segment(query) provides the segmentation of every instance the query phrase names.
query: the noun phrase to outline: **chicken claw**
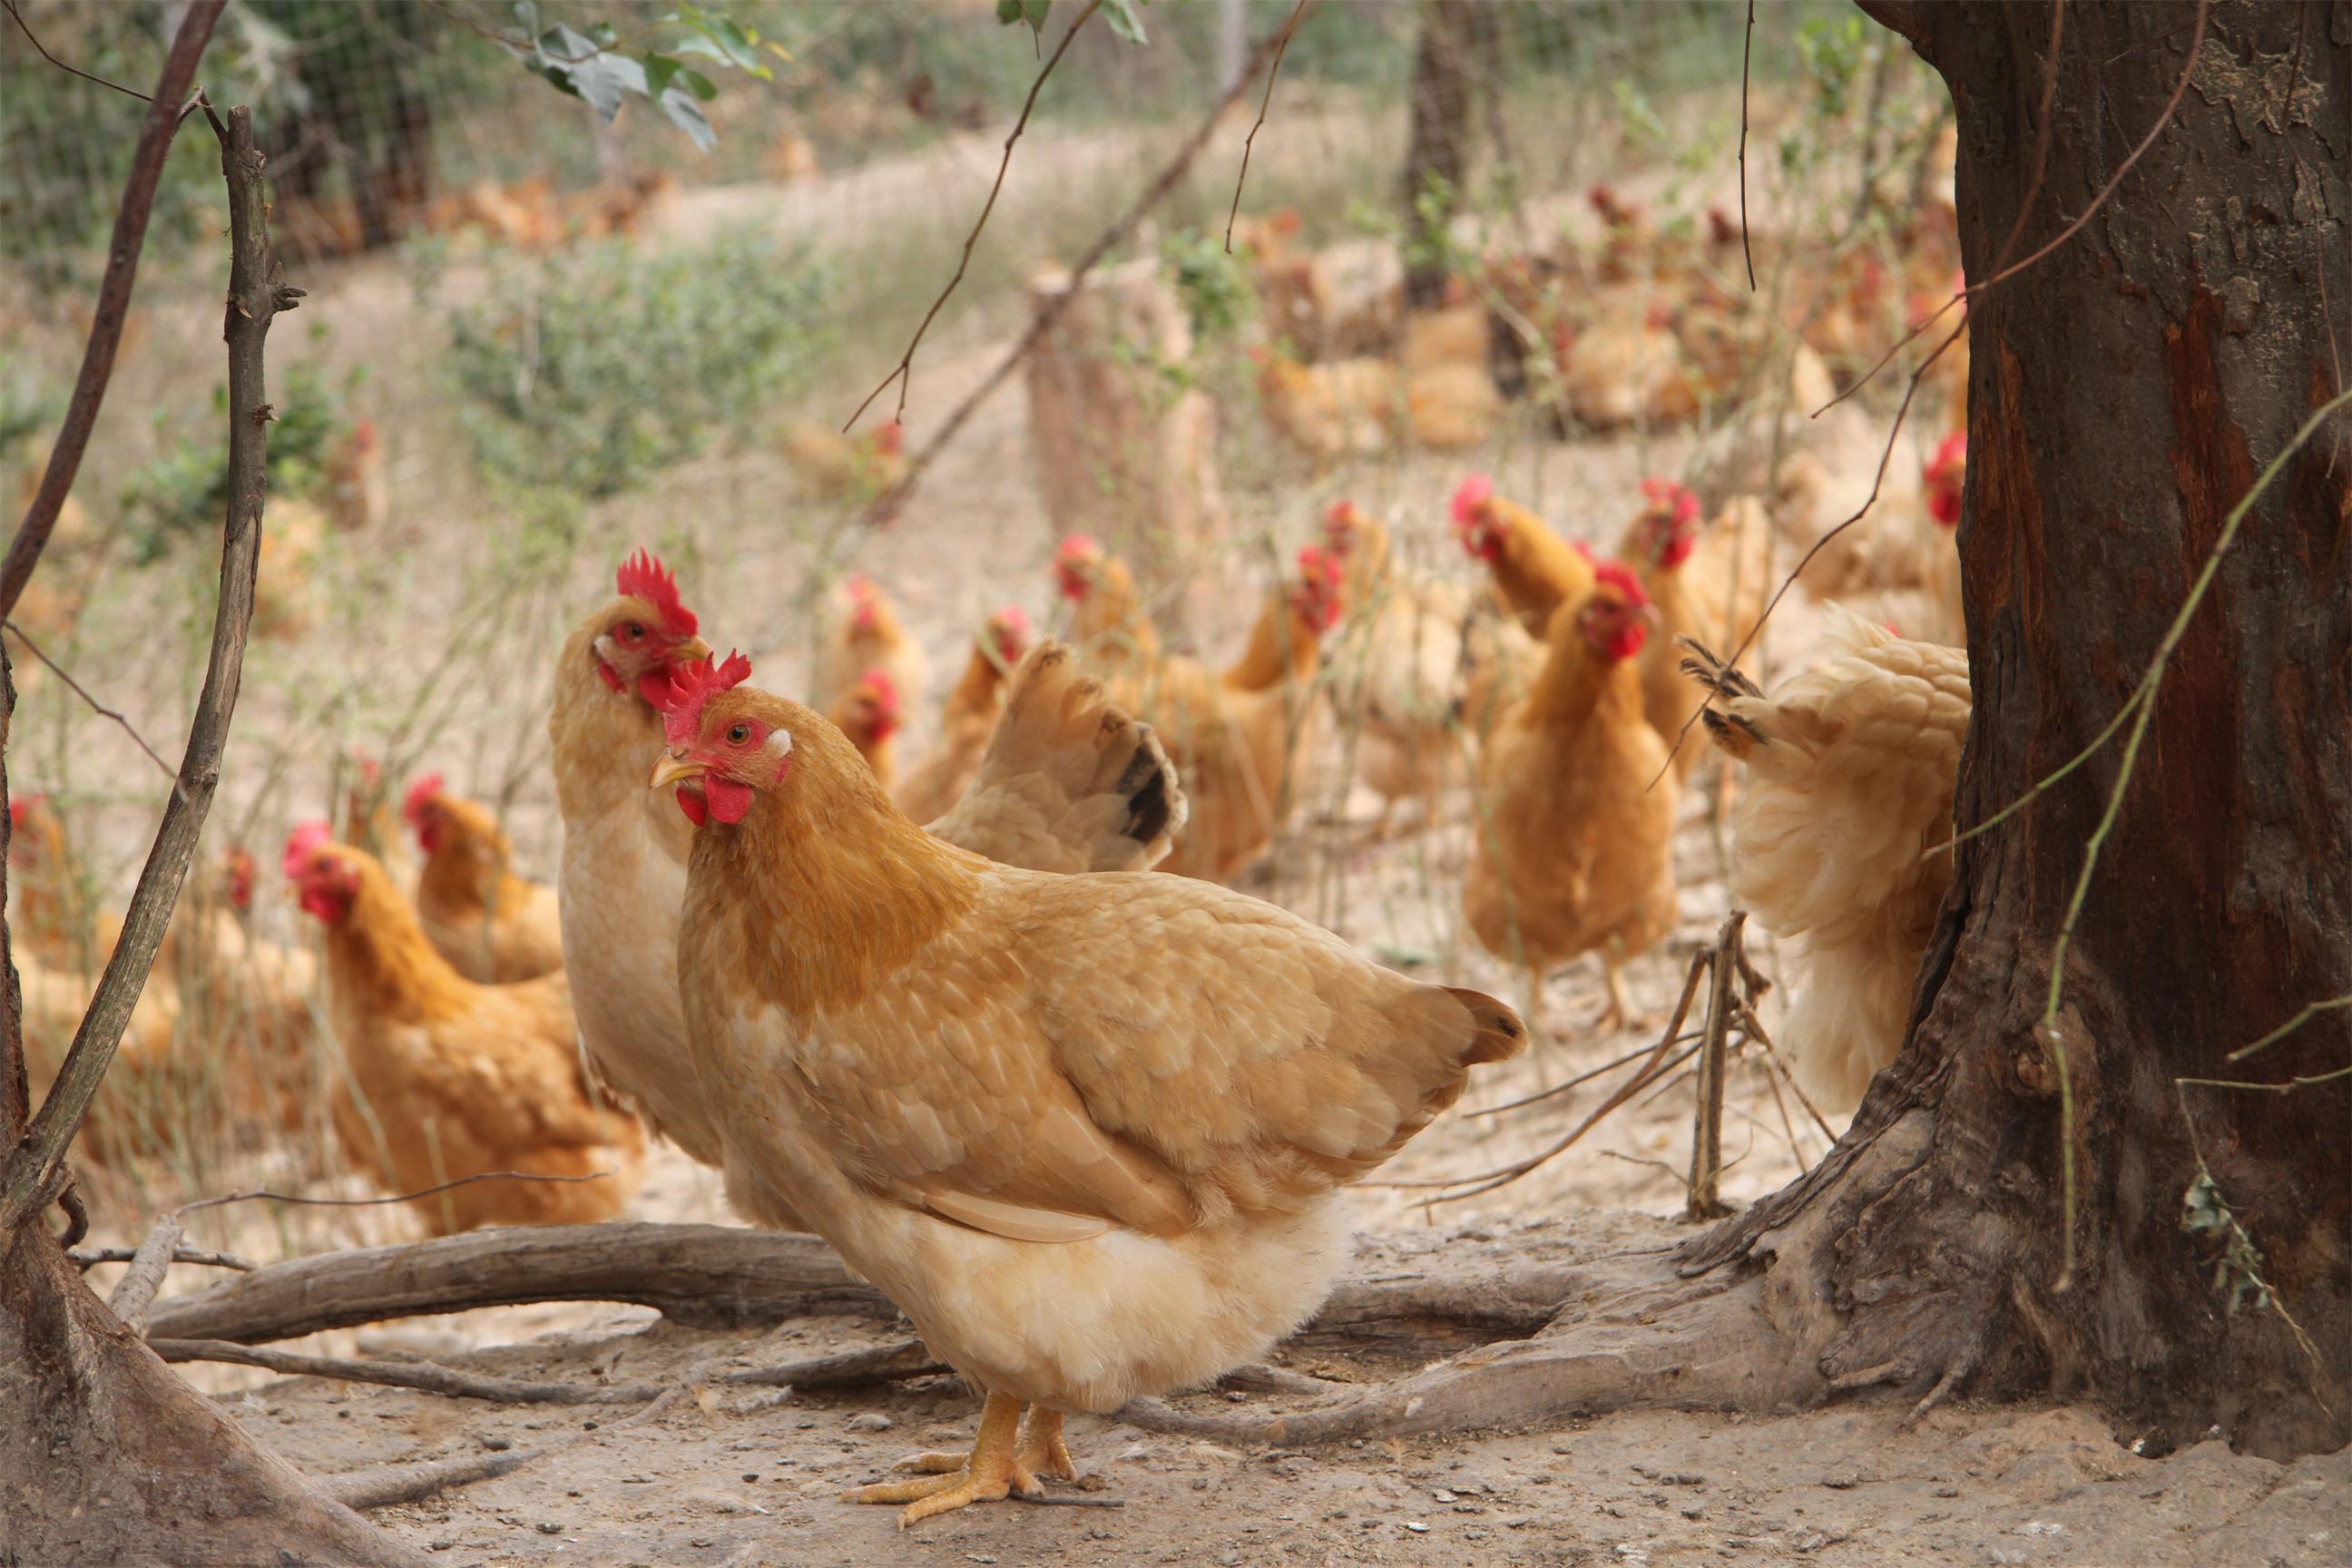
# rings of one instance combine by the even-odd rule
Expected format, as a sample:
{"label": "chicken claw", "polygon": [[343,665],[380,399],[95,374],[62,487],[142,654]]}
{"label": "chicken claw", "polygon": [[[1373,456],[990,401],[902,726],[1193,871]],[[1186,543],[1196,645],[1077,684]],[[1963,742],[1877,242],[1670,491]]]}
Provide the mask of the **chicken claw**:
{"label": "chicken claw", "polygon": [[1022,1428],[1017,1462],[1034,1476],[1050,1476],[1058,1479],[1076,1481],[1080,1476],[1063,1437],[1064,1412],[1034,1405],[1028,1411]]}
{"label": "chicken claw", "polygon": [[[907,1503],[899,1522],[902,1529],[929,1517],[979,1502],[1002,1500],[1013,1491],[1034,1496],[1044,1489],[1020,1452],[1019,1433],[1022,1405],[1010,1397],[992,1393],[987,1396],[973,1448],[951,1471],[913,1480],[880,1483],[849,1491],[845,1500],[870,1504]],[[908,1461],[913,1468],[933,1468],[933,1462],[947,1457],[926,1454]]]}

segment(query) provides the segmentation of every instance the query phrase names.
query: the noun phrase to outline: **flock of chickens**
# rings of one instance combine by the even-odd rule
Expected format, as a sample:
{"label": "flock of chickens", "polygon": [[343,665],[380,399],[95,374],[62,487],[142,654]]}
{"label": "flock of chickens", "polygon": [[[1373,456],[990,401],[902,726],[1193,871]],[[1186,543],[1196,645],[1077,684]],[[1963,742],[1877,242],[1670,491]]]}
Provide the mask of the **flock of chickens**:
{"label": "flock of chickens", "polygon": [[[1591,953],[1609,989],[1601,1024],[1637,1024],[1622,969],[1674,930],[1676,798],[1710,749],[1723,758],[1734,896],[1764,929],[1803,946],[1803,986],[1778,1033],[1802,1085],[1825,1104],[1850,1106],[1901,1042],[1919,959],[1948,880],[1953,777],[1970,700],[1965,653],[1886,624],[1955,633],[1965,433],[1954,426],[1924,467],[1921,513],[1815,552],[1799,581],[1827,606],[1828,650],[1766,694],[1738,668],[1782,571],[1823,532],[1831,478],[1812,453],[1792,454],[1769,493],[1702,500],[1673,479],[1644,480],[1606,558],[1474,474],[1450,498],[1464,576],[1411,570],[1392,531],[1416,524],[1334,501],[1222,668],[1169,648],[1129,564],[1087,535],[1065,538],[1051,563],[1069,640],[1039,639],[1011,607],[978,628],[926,756],[903,763],[900,731],[929,684],[920,652],[879,585],[852,577],[832,596],[811,707],[759,689],[742,656],[717,658],[673,574],[640,551],[559,653],[548,725],[564,849],[556,886],[523,879],[494,814],[427,774],[404,790],[364,772],[340,824],[297,826],[280,867],[320,946],[278,947],[247,931],[257,868],[237,850],[193,881],[81,1147],[85,1159],[124,1160],[189,1104],[174,1077],[211,1074],[233,1119],[263,1133],[300,1120],[311,1054],[331,1055],[331,1122],[351,1161],[435,1230],[611,1218],[632,1193],[650,1131],[716,1171],[747,1219],[823,1235],[989,1397],[973,1450],[856,1495],[920,1517],[1074,1474],[1061,1417],[1205,1382],[1257,1354],[1311,1312],[1345,1256],[1336,1192],[1387,1159],[1461,1095],[1471,1069],[1541,1043],[1545,974]],[[1381,802],[1375,838],[1469,801],[1473,848],[1460,893],[1465,928],[1529,981],[1524,1016],[1486,994],[1406,979],[1287,911],[1230,889],[1265,860],[1324,770],[1345,767]],[[60,816],[31,795],[12,802],[16,942],[34,1076],[54,1070],[120,925],[79,893]],[[1432,400],[1381,395],[1409,413],[1465,395],[1438,326],[1402,362]],[[1329,367],[1268,356],[1268,377]]]}

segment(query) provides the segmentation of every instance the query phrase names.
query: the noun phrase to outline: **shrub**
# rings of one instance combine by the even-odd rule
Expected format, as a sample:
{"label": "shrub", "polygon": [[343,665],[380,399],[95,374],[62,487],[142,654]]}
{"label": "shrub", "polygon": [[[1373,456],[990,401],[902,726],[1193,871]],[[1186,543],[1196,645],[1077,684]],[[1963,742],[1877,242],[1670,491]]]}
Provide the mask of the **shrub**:
{"label": "shrub", "polygon": [[510,258],[499,268],[485,299],[452,310],[450,368],[481,463],[491,479],[523,485],[551,485],[595,499],[636,488],[675,463],[701,454],[719,437],[740,443],[777,400],[807,378],[824,341],[831,279],[802,247],[782,251],[767,236],[738,231],[700,248],[646,252],[625,242],[598,243],[538,260]]}

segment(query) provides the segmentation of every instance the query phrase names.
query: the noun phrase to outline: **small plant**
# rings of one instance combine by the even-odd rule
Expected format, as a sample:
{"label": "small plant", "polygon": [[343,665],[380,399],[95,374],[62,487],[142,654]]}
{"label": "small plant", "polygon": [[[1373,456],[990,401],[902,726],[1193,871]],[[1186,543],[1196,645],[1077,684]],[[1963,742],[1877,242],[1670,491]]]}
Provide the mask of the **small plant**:
{"label": "small plant", "polygon": [[705,248],[648,254],[625,243],[594,244],[541,260],[510,259],[482,300],[451,311],[450,373],[457,392],[478,416],[467,421],[483,468],[491,479],[522,486],[554,486],[593,499],[641,487],[664,468],[703,453],[719,437],[739,441],[757,426],[774,402],[805,379],[824,340],[831,278],[801,247],[781,253],[764,235],[744,231],[721,236]]}
{"label": "small plant", "polygon": [[[201,432],[174,441],[159,458],[132,473],[123,489],[121,502],[142,563],[160,558],[178,534],[219,523],[228,502],[226,457],[216,433],[226,414],[226,389],[215,386],[210,402],[214,417]],[[339,391],[313,364],[296,364],[275,399],[268,455],[268,482],[271,494],[300,497],[319,488],[328,450],[349,436],[354,424],[346,408],[346,396],[362,377],[356,369]]]}
{"label": "small plant", "polygon": [[1162,247],[1162,266],[1187,310],[1194,338],[1204,343],[1234,336],[1255,312],[1258,302],[1243,254],[1227,254],[1220,235],[1190,230],[1172,235]]}

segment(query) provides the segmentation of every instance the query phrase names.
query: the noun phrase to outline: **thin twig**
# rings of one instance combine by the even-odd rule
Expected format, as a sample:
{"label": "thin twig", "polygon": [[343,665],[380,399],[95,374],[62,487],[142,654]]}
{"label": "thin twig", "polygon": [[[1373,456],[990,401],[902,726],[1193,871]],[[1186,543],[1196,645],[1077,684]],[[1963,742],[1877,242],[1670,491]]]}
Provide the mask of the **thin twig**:
{"label": "thin twig", "polygon": [[2307,1022],[2323,1013],[2352,1007],[2352,994],[2308,1004],[2282,1025],[2248,1045],[2231,1052],[2226,1059],[2233,1063],[2252,1055],[2301,1028]]}
{"label": "thin twig", "polygon": [[[219,1268],[243,1272],[255,1271],[261,1266],[236,1254],[181,1247],[174,1249],[171,1259],[172,1263]],[[77,1268],[84,1271],[101,1264],[128,1263],[136,1256],[136,1249],[125,1247],[102,1247],[70,1252],[68,1258]]]}
{"label": "thin twig", "polygon": [[0,624],[45,666],[58,677],[93,712],[117,724],[173,783],[176,791],[179,787],[178,775],[168,762],[144,738],[123,713],[102,704],[67,670],[46,652],[12,619]]}
{"label": "thin twig", "polygon": [[2154,124],[2084,209],[2053,238],[2024,258],[1997,272],[1981,283],[1966,285],[1934,312],[1905,332],[1868,371],[1813,414],[1817,417],[1857,393],[1878,374],[1895,354],[1956,306],[1971,300],[2030,268],[2070,240],[2091,221],[2168,123],[2190,85],[2200,55],[2211,0],[2198,0],[2193,34],[2189,45],[2186,66],[2171,95]]}
{"label": "thin twig", "polygon": [[205,1362],[247,1365],[289,1376],[311,1376],[404,1388],[449,1397],[478,1399],[499,1404],[588,1405],[636,1404],[656,1399],[665,1390],[662,1385],[592,1385],[524,1381],[467,1373],[428,1362],[401,1363],[310,1355],[213,1340],[157,1339],[149,1342],[155,1353],[168,1363]]}
{"label": "thin twig", "polygon": [[538,1459],[613,1436],[660,1417],[687,1399],[691,1381],[667,1390],[643,1409],[552,1447],[519,1449],[441,1460],[385,1465],[341,1475],[313,1477],[318,1487],[346,1507],[360,1510],[416,1500],[447,1489],[507,1474]]}
{"label": "thin twig", "polygon": [[246,1190],[197,1200],[184,1205],[183,1212],[219,1206],[246,1201],[265,1200],[310,1206],[372,1206],[412,1202],[479,1182],[501,1179],[532,1182],[572,1184],[610,1179],[615,1173],[610,1170],[576,1175],[566,1175],[511,1171],[482,1173],[453,1180],[411,1193],[360,1198],[324,1198],[289,1194],[265,1189]]}
{"label": "thin twig", "polygon": [[1054,55],[1047,59],[1033,81],[1018,118],[1003,143],[1000,165],[984,205],[964,243],[955,272],[926,312],[897,365],[869,393],[841,427],[846,433],[877,398],[896,380],[900,385],[895,417],[903,421],[910,385],[913,357],[932,322],[966,274],[971,258],[1003,185],[1014,146],[1024,132],[1042,89],[1080,30],[1099,8],[1103,0],[1089,0],[1066,30]]}
{"label": "thin twig", "polygon": [[60,59],[47,49],[24,19],[16,0],[5,0],[5,8],[27,40],[48,64],[73,76],[109,89],[143,102],[154,101],[149,95],[73,66]]}
{"label": "thin twig", "polygon": [[[90,1106],[147,980],[190,866],[215,788],[238,690],[256,583],[267,457],[264,342],[276,313],[293,308],[301,292],[286,285],[269,243],[262,155],[254,144],[249,110],[233,109],[225,128],[206,107],[219,140],[230,215],[232,264],[225,321],[228,363],[228,490],[219,580],[209,658],[175,792],[168,800],[112,953],[47,1095],[0,1173],[0,1238],[7,1237],[31,1217]],[[43,522],[38,501],[12,550],[0,612],[11,607],[55,520],[55,506]],[[79,458],[62,435],[41,494],[70,473]],[[94,330],[91,354],[110,361],[113,336]],[[158,104],[175,100],[168,65]],[[219,4],[197,0],[189,15],[217,14]],[[191,24],[184,24],[172,58],[178,60]],[[119,335],[121,299],[128,296],[125,278],[112,326]],[[143,231],[146,202],[140,202],[135,230]]]}
{"label": "thin twig", "polygon": [[1235,225],[1255,135],[1264,125],[1284,53],[1302,17],[1314,0],[1299,0],[1278,36],[1258,114],[1245,140],[1223,247],[1226,254],[1231,255],[1233,230]]}
{"label": "thin twig", "polygon": [[2063,1292],[2071,1283],[2074,1255],[2074,1223],[2077,1211],[2072,1085],[2068,1053],[2059,1019],[2067,956],[2105,839],[2118,817],[2156,703],[2156,695],[2167,667],[2217,574],[2246,516],[2288,463],[2336,411],[2352,403],[2352,389],[2347,389],[2317,408],[2261,472],[2244,497],[2231,509],[2199,574],[2160,642],[2141,681],[2126,705],[2135,715],[2104,810],[2086,844],[2083,863],[2053,946],[2047,998],[2037,1033],[2053,1060],[2060,1099],[2063,1206],[2061,1268],[2052,1289]]}
{"label": "thin twig", "polygon": [[[1465,1114],[1473,1118],[1498,1115],[1548,1100],[1595,1079],[1654,1053],[1655,1046],[1645,1044],[1612,1060],[1577,1075],[1558,1085],[1500,1105],[1471,1110]],[[1697,1032],[1688,1032],[1677,1037],[1674,1043],[1682,1044],[1699,1037]]]}
{"label": "thin twig", "polygon": [[108,258],[80,370],[41,483],[0,566],[0,618],[12,613],[46,546],[73,484],[108,386],[125,321],[144,237],[164,162],[184,111],[173,108],[188,98],[199,60],[226,0],[192,0],[182,18],[141,129],[109,246]]}
{"label": "thin twig", "polygon": [[1748,138],[1750,66],[1755,19],[1755,0],[1748,0],[1743,40],[1740,136],[1738,155],[1738,183],[1742,248],[1750,291],[1758,290],[1750,242],[1745,150]]}
{"label": "thin twig", "polygon": [[1150,184],[1109,225],[1068,271],[1066,289],[1037,307],[1025,331],[910,458],[903,478],[866,507],[860,521],[875,524],[894,516],[930,467],[984,401],[1020,366],[1078,298],[1080,284],[1180,182],[1210,139],[1228,107],[1239,100],[1262,63],[1270,58],[1279,35],[1261,39],[1237,79],[1172,154]]}
{"label": "thin twig", "polygon": [[2324,1073],[2299,1077],[2284,1081],[2230,1080],[2200,1078],[2179,1078],[2176,1083],[2224,1089],[2285,1093],[2352,1077],[2352,1065]]}

